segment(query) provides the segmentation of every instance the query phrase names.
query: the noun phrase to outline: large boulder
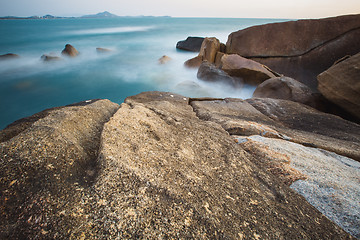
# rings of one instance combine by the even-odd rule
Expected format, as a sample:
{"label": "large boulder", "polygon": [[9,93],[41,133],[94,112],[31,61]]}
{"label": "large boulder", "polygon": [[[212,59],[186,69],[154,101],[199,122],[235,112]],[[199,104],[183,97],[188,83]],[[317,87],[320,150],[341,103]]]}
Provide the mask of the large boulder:
{"label": "large boulder", "polygon": [[213,37],[210,38],[206,37],[203,41],[198,56],[188,60],[183,64],[186,66],[192,68],[197,68],[201,66],[202,61],[207,61],[210,63],[214,63],[216,58],[217,53],[219,52],[221,48],[221,44],[219,40],[217,38]]}
{"label": "large boulder", "polygon": [[170,93],[149,92],[127,98],[120,108],[115,104],[102,100],[83,106],[74,106],[51,111],[18,134],[0,144],[1,183],[1,217],[0,233],[2,239],[88,239],[107,238],[134,239],[182,238],[227,239],[294,239],[300,236],[311,239],[352,239],[352,237],[309,204],[304,198],[296,193],[255,162],[252,156],[243,148],[217,123],[199,118],[186,97]]}
{"label": "large boulder", "polygon": [[229,76],[227,73],[218,68],[213,64],[210,63],[206,61],[204,61],[200,66],[197,73],[197,78],[205,81],[223,83],[231,85],[235,87],[241,87],[242,85],[242,79]]}
{"label": "large boulder", "polygon": [[317,86],[316,76],[327,69],[337,60],[346,55],[353,55],[360,52],[360,46],[357,41],[360,37],[360,15],[349,15],[330,18],[313,20],[303,20],[269,24],[251,27],[246,29],[231,33],[228,38],[226,49],[228,54],[238,54],[244,57],[252,59],[266,65],[275,71],[298,80],[309,86],[312,90],[316,90]]}
{"label": "large boulder", "polygon": [[79,55],[79,53],[76,49],[76,48],[69,44],[66,44],[64,49],[63,49],[61,53],[63,53],[61,54],[67,56],[71,57],[75,57]]}
{"label": "large boulder", "polygon": [[265,81],[258,86],[253,93],[253,97],[258,98],[268,98],[281,99],[288,100],[301,103],[317,108],[319,104],[317,101],[318,96],[312,92],[310,88],[304,84],[294,79],[287,77],[275,77],[277,78],[272,78]]}
{"label": "large boulder", "polygon": [[204,40],[204,38],[202,37],[188,37],[186,40],[180,41],[177,43],[176,48],[179,49],[187,51],[195,52],[199,52],[201,48],[202,43]]}
{"label": "large boulder", "polygon": [[318,83],[319,81],[318,89],[327,99],[341,107],[359,119],[360,119],[360,53],[355,55],[336,64],[325,71],[318,76]]}
{"label": "large boulder", "polygon": [[257,85],[270,78],[277,77],[274,74],[261,64],[257,62],[244,58],[236,54],[229,55],[225,55],[221,56],[220,65],[222,70],[229,74],[231,76],[242,78],[244,82],[250,84]]}

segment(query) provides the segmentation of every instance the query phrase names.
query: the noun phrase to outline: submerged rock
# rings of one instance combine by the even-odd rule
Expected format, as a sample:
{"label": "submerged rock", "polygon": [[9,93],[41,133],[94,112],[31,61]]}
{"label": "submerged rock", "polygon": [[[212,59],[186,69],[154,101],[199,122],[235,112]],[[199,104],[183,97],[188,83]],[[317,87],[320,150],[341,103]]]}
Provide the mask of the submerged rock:
{"label": "submerged rock", "polygon": [[110,49],[99,47],[97,47],[96,50],[97,53],[109,53],[113,51]]}
{"label": "submerged rock", "polygon": [[[242,109],[231,108],[226,101],[197,100],[170,93],[158,92],[148,92],[127,98],[120,108],[107,100],[102,100],[49,110],[32,119],[21,121],[0,132],[5,137],[0,146],[1,181],[0,188],[2,192],[0,238],[109,238],[116,236],[122,239],[139,238],[156,239],[160,236],[165,238],[278,239],[294,239],[300,237],[318,239],[352,239],[348,234],[309,204],[303,197],[297,194],[262,166],[257,164],[253,156],[235,142],[219,121],[214,121],[210,113],[204,115],[204,106],[217,105],[220,111],[225,106],[240,117],[244,116]],[[270,122],[277,122],[257,111],[252,116],[260,116]],[[26,126],[14,131],[10,129],[24,122]],[[223,110],[229,118],[231,112]],[[234,100],[230,103],[243,102],[242,100]]]}
{"label": "submerged rock", "polygon": [[158,59],[159,64],[165,64],[171,61],[173,59],[170,57],[165,55],[163,56],[162,57]]}
{"label": "submerged rock", "polygon": [[57,61],[63,60],[61,59],[63,58],[56,56],[54,56],[45,54],[41,56],[41,59],[46,62]]}
{"label": "submerged rock", "polygon": [[188,37],[186,40],[180,41],[177,43],[176,48],[179,49],[187,51],[195,52],[199,52],[202,44],[204,40],[204,38],[202,37]]}
{"label": "submerged rock", "polygon": [[338,63],[334,65],[327,70],[320,74],[318,77],[319,84],[318,89],[327,99],[336,104],[355,116],[360,120],[360,53],[357,54]]}
{"label": "submerged rock", "polygon": [[6,54],[0,55],[0,60],[4,60],[17,58],[21,57],[19,55],[11,53]]}
{"label": "submerged rock", "polygon": [[322,19],[302,20],[268,24],[252,27],[231,33],[228,38],[226,52],[229,54],[238,54],[242,56],[259,62],[268,66],[275,71],[298,80],[309,86],[313,90],[317,90],[317,75],[329,68],[334,62],[344,56],[357,54],[360,50],[360,45],[357,43],[360,36],[360,15],[349,15]]}
{"label": "submerged rock", "polygon": [[67,56],[71,57],[75,57],[79,55],[79,53],[72,45],[68,44],[66,44],[65,47],[61,53],[63,53],[61,54]]}

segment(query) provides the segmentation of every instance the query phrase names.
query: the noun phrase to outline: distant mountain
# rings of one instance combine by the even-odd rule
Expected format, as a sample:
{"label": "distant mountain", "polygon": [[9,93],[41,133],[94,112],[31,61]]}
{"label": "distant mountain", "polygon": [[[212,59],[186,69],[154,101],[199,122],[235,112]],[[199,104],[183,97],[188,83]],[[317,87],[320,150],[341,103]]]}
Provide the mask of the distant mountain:
{"label": "distant mountain", "polygon": [[103,12],[91,15],[85,15],[80,18],[115,18],[120,17],[107,11],[105,11]]}

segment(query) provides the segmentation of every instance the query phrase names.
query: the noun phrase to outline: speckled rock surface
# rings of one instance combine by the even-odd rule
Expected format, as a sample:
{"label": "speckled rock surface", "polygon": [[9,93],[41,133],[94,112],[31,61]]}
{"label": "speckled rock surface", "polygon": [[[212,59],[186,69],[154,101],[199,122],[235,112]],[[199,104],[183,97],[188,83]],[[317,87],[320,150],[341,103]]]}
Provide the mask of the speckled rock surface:
{"label": "speckled rock surface", "polygon": [[259,136],[252,136],[250,137],[241,137],[237,138],[240,145],[244,147],[250,153],[256,157],[257,161],[262,161],[258,164],[267,164],[267,169],[275,174],[282,177],[291,187],[304,196],[309,202],[332,220],[344,228],[354,236],[360,239],[360,207],[359,203],[360,189],[360,162],[355,161],[346,157],[330,152],[323,150],[304,146],[279,139],[271,139]]}
{"label": "speckled rock surface", "polygon": [[1,191],[7,195],[2,195],[2,219],[0,231],[2,238],[27,238],[50,239],[55,238],[78,239],[183,239],[187,238],[200,239],[352,239],[350,235],[327,218],[300,196],[261,166],[256,164],[254,157],[239,145],[220,124],[199,118],[188,98],[170,93],[156,92],[147,92],[126,99],[120,108],[115,104],[102,100],[83,106],[68,107],[53,111],[0,145],[1,163]]}

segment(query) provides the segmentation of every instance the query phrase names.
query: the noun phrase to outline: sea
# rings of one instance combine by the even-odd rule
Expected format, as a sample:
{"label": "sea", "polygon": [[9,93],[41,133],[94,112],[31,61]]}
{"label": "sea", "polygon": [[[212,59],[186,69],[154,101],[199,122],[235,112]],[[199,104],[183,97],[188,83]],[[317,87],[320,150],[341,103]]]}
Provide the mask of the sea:
{"label": "sea", "polygon": [[[0,61],[0,129],[4,128],[9,124],[18,119],[29,116],[45,109],[69,104],[90,99],[108,99],[119,104],[123,102],[126,97],[146,91],[168,91],[190,97],[233,97],[245,99],[251,97],[255,87],[248,86],[238,89],[225,85],[205,82],[196,78],[197,70],[184,67],[183,63],[198,54],[176,49],[176,43],[181,40],[185,40],[188,36],[209,37],[217,37],[221,42],[226,43],[228,35],[232,32],[252,26],[268,23],[286,21],[285,19],[212,18],[139,17],[121,17],[117,18],[91,19],[74,18],[60,19],[40,19],[0,20],[0,55],[10,53],[19,54],[19,58]],[[43,54],[61,56],[61,52],[66,44],[72,44],[81,54],[75,58],[64,58],[60,61],[46,62],[40,59]],[[158,59],[165,55],[172,59],[167,64],[159,64]],[[112,50],[101,54],[95,50],[100,47]]]}

